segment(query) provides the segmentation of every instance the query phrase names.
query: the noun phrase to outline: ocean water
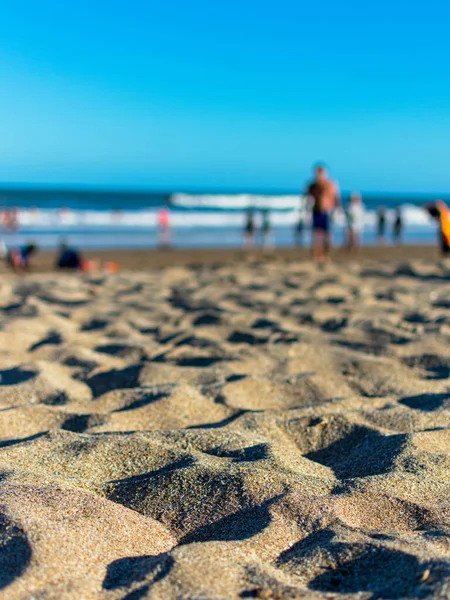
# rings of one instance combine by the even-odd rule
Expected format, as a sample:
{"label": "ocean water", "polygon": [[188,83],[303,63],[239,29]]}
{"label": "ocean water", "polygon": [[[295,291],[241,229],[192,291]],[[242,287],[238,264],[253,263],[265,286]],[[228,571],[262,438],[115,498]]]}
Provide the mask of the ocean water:
{"label": "ocean water", "polygon": [[[168,207],[170,212],[171,242],[176,247],[236,247],[242,245],[242,233],[246,209],[269,209],[273,230],[273,243],[278,246],[293,245],[293,232],[301,200],[299,194],[197,193],[176,193],[111,191],[4,189],[0,191],[0,213],[12,208],[17,210],[18,229],[12,232],[0,225],[0,236],[7,245],[16,246],[33,239],[41,248],[54,249],[62,239],[82,249],[106,248],[152,248],[158,245],[158,212],[163,207]],[[387,233],[390,238],[395,207],[401,206],[404,223],[404,244],[431,244],[436,242],[436,225],[421,206],[434,197],[418,197],[378,195],[363,196],[365,211],[364,244],[375,243],[376,208],[381,205],[387,208]],[[341,243],[344,235],[345,217],[343,211],[337,211],[334,220],[333,234],[335,243]],[[309,243],[310,234],[307,222],[304,240],[305,244]],[[348,199],[343,195],[344,206]]]}

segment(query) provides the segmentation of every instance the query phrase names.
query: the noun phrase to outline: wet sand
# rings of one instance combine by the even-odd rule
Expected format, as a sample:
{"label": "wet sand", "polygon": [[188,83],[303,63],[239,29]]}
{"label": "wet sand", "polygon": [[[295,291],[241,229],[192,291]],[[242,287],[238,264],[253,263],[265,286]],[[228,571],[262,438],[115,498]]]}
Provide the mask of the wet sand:
{"label": "wet sand", "polygon": [[[171,600],[370,598],[442,598],[450,596],[450,267],[437,259],[434,248],[363,249],[358,260],[338,260],[320,272],[300,252],[280,250],[271,260],[246,260],[236,251],[115,252],[107,258],[120,260],[123,271],[117,275],[36,273],[24,276],[2,275],[0,284],[0,598]],[[42,255],[36,268],[48,271],[52,256]]]}
{"label": "wet sand", "polygon": [[[272,252],[264,252],[258,248],[249,252],[242,249],[182,249],[160,250],[91,250],[85,252],[85,257],[103,263],[107,261],[116,261],[122,270],[131,270],[136,271],[177,266],[240,263],[244,260],[272,260],[285,262],[302,261],[309,261],[311,257],[309,248],[288,248],[278,248]],[[422,259],[439,260],[439,254],[437,248],[429,245],[395,246],[369,246],[363,247],[356,253],[351,254],[338,248],[333,253],[333,260],[337,262],[348,261],[366,261],[373,260],[377,261]],[[43,272],[54,270],[56,253],[52,251],[39,252],[34,261],[34,271]],[[0,260],[0,274],[7,271]]]}

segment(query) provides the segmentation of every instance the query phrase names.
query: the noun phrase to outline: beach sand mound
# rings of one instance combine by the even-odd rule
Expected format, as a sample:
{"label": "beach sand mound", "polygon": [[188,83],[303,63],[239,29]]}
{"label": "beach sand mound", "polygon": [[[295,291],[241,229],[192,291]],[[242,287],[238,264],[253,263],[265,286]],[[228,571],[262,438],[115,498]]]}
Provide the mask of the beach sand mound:
{"label": "beach sand mound", "polygon": [[424,262],[334,265],[322,272],[307,264],[243,261],[239,264],[184,267],[110,276],[50,275],[3,278],[0,294],[0,598],[171,600],[350,598],[370,599],[441,598],[450,596],[450,314],[450,277],[444,266]]}

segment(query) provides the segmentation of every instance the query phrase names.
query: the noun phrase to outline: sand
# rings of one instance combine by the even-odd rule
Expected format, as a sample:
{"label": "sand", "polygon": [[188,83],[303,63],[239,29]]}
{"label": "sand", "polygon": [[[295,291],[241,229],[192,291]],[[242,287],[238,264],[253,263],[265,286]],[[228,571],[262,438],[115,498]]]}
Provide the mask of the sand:
{"label": "sand", "polygon": [[[144,249],[107,249],[87,250],[83,252],[84,256],[103,265],[108,261],[117,262],[123,270],[141,271],[155,268],[159,269],[176,266],[191,266],[229,264],[240,263],[249,258],[249,254],[241,248],[190,248],[186,249],[177,248],[166,250]],[[419,245],[395,246],[388,245],[384,246],[365,246],[360,249],[357,255],[349,257],[348,253],[338,248],[334,249],[333,260],[339,262],[367,260],[385,261],[398,260],[424,259],[435,260],[439,257],[437,248],[432,245]],[[279,261],[310,261],[310,250],[306,247],[283,247],[267,254],[269,258]],[[48,272],[53,270],[56,260],[56,251],[39,251],[33,262],[33,272]],[[260,248],[255,248],[250,254],[250,258],[258,260],[264,255]],[[7,273],[4,263],[0,260],[0,273]]]}
{"label": "sand", "polygon": [[151,268],[110,275],[31,274],[26,276],[2,275],[0,284],[0,598],[29,599],[218,600],[248,598],[284,599],[355,598],[361,599],[446,598],[450,596],[450,267],[435,259],[417,258],[419,251],[402,249],[404,259],[372,260],[340,261],[323,270],[281,253],[273,260],[247,259],[234,252],[226,260],[193,258]]}

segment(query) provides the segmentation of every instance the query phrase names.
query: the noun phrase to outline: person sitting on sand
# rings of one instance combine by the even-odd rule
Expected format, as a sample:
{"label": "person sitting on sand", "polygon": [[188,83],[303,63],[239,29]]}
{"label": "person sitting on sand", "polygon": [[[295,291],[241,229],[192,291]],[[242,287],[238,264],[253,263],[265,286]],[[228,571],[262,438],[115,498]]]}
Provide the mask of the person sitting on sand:
{"label": "person sitting on sand", "polygon": [[315,169],[315,177],[311,184],[307,187],[306,194],[312,207],[313,251],[313,256],[318,263],[323,263],[328,260],[331,247],[331,225],[332,213],[339,203],[339,192],[336,183],[330,180],[327,175],[326,168],[322,165],[318,165]]}
{"label": "person sitting on sand", "polygon": [[83,260],[79,252],[75,249],[68,246],[64,241],[60,246],[59,253],[56,263],[56,269],[81,270],[83,267]]}
{"label": "person sitting on sand", "polygon": [[7,249],[5,257],[5,261],[7,266],[11,267],[14,271],[18,272],[22,271],[26,271],[30,268],[30,264],[31,258],[38,250],[38,246],[34,243],[30,243],[25,246],[19,248],[13,249]]}
{"label": "person sitting on sand", "polygon": [[448,256],[450,253],[450,210],[446,203],[441,200],[438,200],[424,206],[431,216],[439,222],[439,240],[441,252],[444,256]]}
{"label": "person sitting on sand", "polygon": [[104,273],[111,274],[117,273],[120,269],[119,264],[115,261],[106,261],[103,265],[97,260],[88,259],[84,258],[80,252],[74,248],[69,247],[64,241],[60,246],[60,251],[56,263],[56,268],[64,270],[78,270],[87,273],[92,273],[102,269]]}
{"label": "person sitting on sand", "polygon": [[364,225],[364,207],[361,200],[361,195],[358,193],[352,193],[349,202],[346,212],[347,219],[346,246],[349,251],[358,249],[361,243],[362,233]]}

